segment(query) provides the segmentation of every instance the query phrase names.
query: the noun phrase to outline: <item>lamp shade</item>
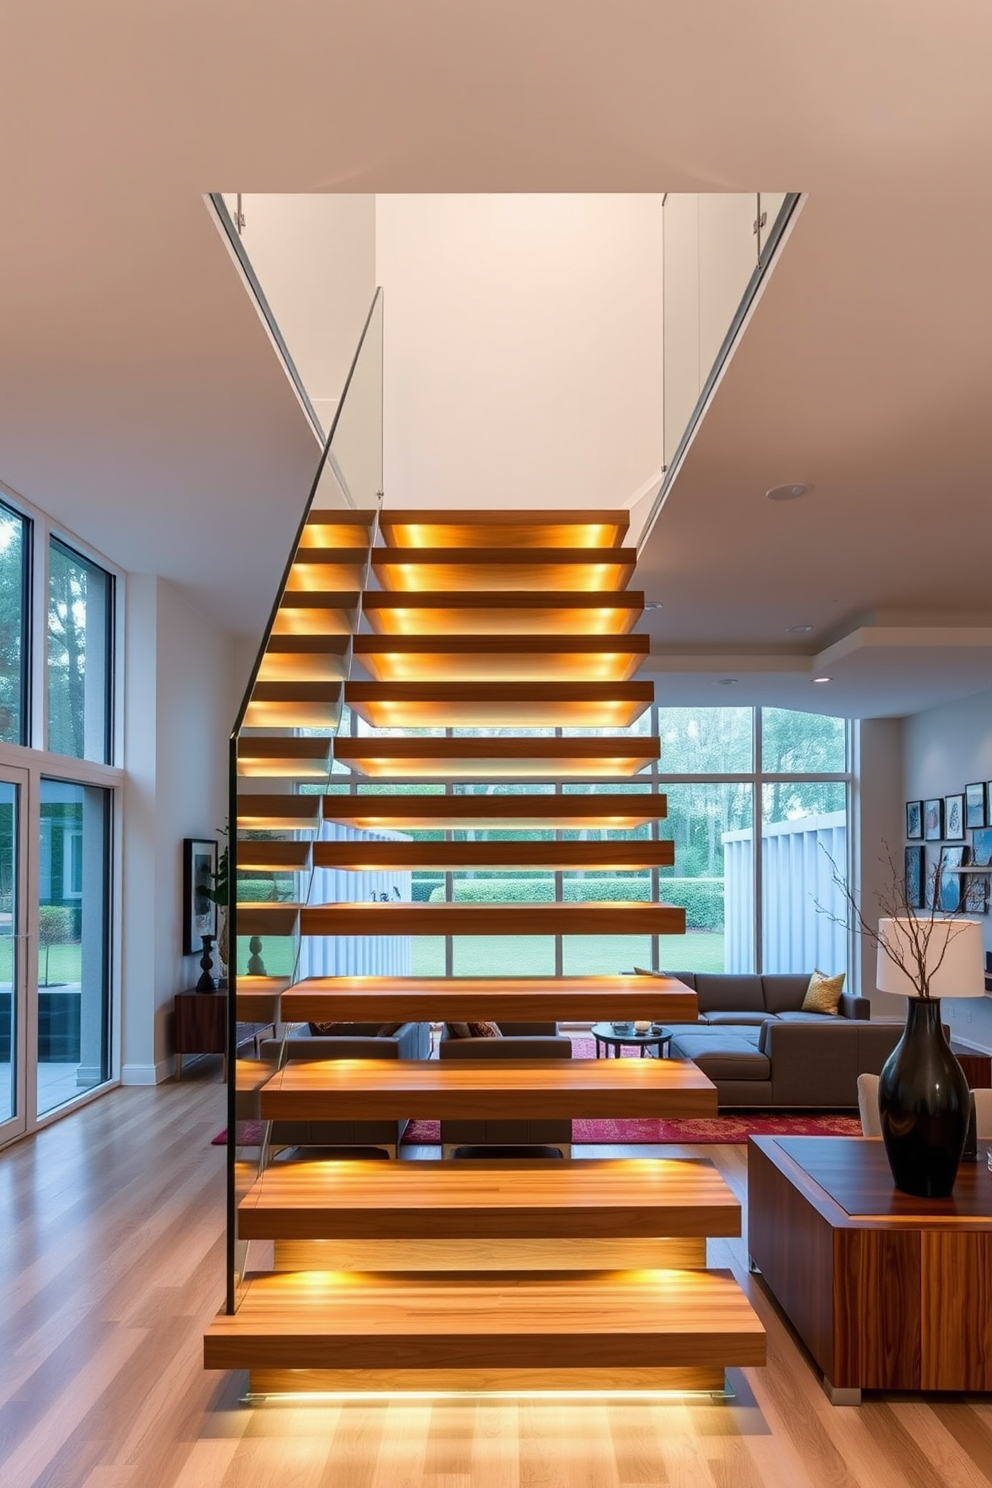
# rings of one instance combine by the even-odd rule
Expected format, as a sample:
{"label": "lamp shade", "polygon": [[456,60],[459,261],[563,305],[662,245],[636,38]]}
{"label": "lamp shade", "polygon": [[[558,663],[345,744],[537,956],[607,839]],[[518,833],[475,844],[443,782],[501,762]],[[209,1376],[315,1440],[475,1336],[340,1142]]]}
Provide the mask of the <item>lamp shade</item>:
{"label": "lamp shade", "polygon": [[[898,918],[880,918],[876,978],[878,990],[913,998],[920,998],[918,959],[914,944],[923,945],[930,998],[965,998],[985,995],[983,928],[979,921],[953,917],[928,919]],[[885,947],[890,948],[899,964],[891,959]]]}

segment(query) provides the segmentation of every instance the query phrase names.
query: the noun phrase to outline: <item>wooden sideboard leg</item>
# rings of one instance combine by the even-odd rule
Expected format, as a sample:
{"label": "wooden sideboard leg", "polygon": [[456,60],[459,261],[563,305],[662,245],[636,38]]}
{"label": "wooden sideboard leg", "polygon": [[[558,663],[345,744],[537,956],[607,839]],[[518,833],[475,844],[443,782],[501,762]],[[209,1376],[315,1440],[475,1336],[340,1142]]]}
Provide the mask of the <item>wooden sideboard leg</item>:
{"label": "wooden sideboard leg", "polygon": [[824,1391],[833,1406],[860,1406],[862,1402],[862,1392],[860,1388],[846,1388],[833,1386],[824,1375],[823,1382]]}

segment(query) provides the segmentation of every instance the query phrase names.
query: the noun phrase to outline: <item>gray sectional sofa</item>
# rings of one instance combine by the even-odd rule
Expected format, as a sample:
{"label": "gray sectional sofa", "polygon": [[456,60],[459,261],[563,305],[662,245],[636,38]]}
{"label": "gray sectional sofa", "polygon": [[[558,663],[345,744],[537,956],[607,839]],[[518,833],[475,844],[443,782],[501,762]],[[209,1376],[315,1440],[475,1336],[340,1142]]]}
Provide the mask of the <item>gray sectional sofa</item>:
{"label": "gray sectional sofa", "polygon": [[856,1109],[857,1105],[857,1078],[860,1073],[877,1073],[900,1037],[903,1025],[899,1022],[870,1021],[870,1000],[843,993],[837,1015],[801,1011],[810,975],[697,973],[676,971],[666,973],[697,991],[699,1019],[695,1024],[672,1025],[670,1057],[692,1060],[717,1085],[720,1108]]}

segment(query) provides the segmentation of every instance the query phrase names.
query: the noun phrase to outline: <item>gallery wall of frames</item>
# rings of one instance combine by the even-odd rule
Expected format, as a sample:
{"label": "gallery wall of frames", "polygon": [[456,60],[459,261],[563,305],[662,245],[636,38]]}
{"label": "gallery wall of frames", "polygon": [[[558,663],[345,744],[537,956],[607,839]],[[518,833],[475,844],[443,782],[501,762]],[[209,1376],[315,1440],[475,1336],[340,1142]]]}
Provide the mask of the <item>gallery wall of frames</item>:
{"label": "gallery wall of frames", "polygon": [[908,909],[934,908],[949,913],[988,914],[992,879],[992,781],[975,781],[964,786],[962,790],[944,796],[906,802],[905,895]]}

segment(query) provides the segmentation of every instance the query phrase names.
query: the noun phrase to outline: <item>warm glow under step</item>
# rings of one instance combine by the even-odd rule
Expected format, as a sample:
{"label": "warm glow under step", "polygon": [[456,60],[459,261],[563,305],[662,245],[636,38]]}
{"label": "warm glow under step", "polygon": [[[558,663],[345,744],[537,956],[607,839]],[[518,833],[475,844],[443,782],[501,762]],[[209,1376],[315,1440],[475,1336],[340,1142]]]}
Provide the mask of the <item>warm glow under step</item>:
{"label": "warm glow under step", "polygon": [[519,590],[611,592],[624,589],[634,574],[637,554],[635,549],[552,548],[544,549],[521,547],[468,549],[379,547],[372,550],[372,567],[383,589],[413,593],[420,591],[478,591]]}
{"label": "warm glow under step", "polygon": [[629,830],[666,817],[666,796],[649,792],[576,794],[558,795],[547,793],[522,794],[396,795],[348,795],[332,793],[310,799],[322,802],[325,819],[374,830],[442,827],[452,829],[528,829],[542,826],[551,829]]}
{"label": "warm glow under step", "polygon": [[655,738],[606,737],[518,738],[500,736],[491,738],[450,738],[342,737],[334,741],[337,762],[370,778],[399,779],[546,779],[573,778],[586,780],[629,778],[659,757],[659,741]]}
{"label": "warm glow under step", "polygon": [[[633,723],[654,701],[654,687],[652,682],[500,682],[352,682],[345,683],[345,701],[350,708],[372,726],[390,728],[540,726],[623,728]],[[253,692],[253,704],[272,695],[260,683]],[[308,684],[299,684],[300,694]]]}
{"label": "warm glow under step", "polygon": [[575,548],[579,547],[610,548],[619,545],[629,528],[629,513],[625,510],[508,510],[498,511],[385,509],[381,515],[379,530],[387,546],[407,548]]}
{"label": "warm glow under step", "polygon": [[643,613],[644,592],[632,591],[601,594],[585,590],[542,594],[530,591],[491,593],[421,591],[414,593],[369,592],[364,596],[362,611],[375,633],[410,635],[466,635],[551,634],[560,636],[621,634],[629,631]]}
{"label": "warm glow under step", "polygon": [[[300,781],[323,780],[328,776],[331,766],[332,741],[330,737],[266,737],[242,735],[238,743],[238,774],[247,777],[287,778]],[[243,863],[243,851],[239,848],[239,862]]]}
{"label": "warm glow under step", "polygon": [[[685,910],[679,907],[636,901],[482,904],[465,903],[353,902],[303,907],[300,916],[300,930],[307,936],[341,935],[345,936],[382,935],[416,936],[465,935],[475,936],[578,935],[682,935],[685,929]],[[289,908],[289,906],[251,906],[255,914],[246,918],[239,905],[239,934],[261,934],[259,910]],[[273,934],[290,933],[285,930],[269,930]],[[270,920],[276,924],[278,918],[274,912]]]}
{"label": "warm glow under step", "polygon": [[578,681],[589,682],[622,681],[632,677],[651,649],[648,635],[555,637],[551,636],[473,636],[445,637],[413,636],[397,637],[363,634],[355,638],[354,659],[378,681]]}

